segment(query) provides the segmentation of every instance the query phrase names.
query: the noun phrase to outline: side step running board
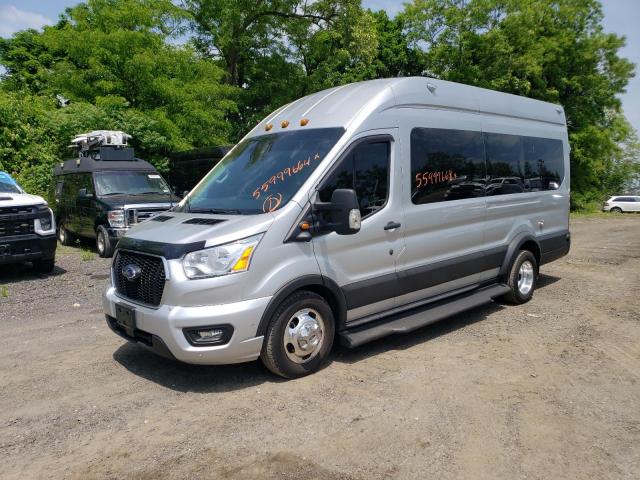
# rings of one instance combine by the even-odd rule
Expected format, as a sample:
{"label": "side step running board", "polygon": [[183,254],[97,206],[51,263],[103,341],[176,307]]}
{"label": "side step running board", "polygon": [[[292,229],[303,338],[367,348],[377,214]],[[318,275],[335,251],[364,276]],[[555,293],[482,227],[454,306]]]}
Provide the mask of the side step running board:
{"label": "side step running board", "polygon": [[483,304],[491,302],[493,298],[503,295],[509,291],[509,287],[503,284],[497,284],[434,303],[425,306],[396,314],[387,318],[347,330],[340,333],[342,345],[352,348],[385,336],[398,333],[406,333]]}

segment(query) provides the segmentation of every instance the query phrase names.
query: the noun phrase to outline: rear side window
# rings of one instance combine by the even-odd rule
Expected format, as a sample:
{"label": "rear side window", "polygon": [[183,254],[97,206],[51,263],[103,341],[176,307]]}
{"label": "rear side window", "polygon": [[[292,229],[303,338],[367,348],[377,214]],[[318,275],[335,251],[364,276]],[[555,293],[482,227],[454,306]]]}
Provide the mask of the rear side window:
{"label": "rear side window", "polygon": [[564,160],[562,143],[560,140],[493,133],[484,133],[486,147],[488,180],[487,195],[495,195],[521,193],[553,189],[552,181],[559,186],[564,178]]}
{"label": "rear side window", "polygon": [[411,176],[412,180],[411,195],[413,204],[422,204],[484,196],[486,174],[482,134],[480,132],[448,129],[414,128],[411,133]]}
{"label": "rear side window", "polygon": [[383,207],[386,203],[388,196],[390,145],[388,141],[365,143],[358,145],[340,161],[339,165],[327,178],[319,192],[320,201],[329,202],[334,190],[342,188],[352,189],[356,191],[362,217],[370,215]]}

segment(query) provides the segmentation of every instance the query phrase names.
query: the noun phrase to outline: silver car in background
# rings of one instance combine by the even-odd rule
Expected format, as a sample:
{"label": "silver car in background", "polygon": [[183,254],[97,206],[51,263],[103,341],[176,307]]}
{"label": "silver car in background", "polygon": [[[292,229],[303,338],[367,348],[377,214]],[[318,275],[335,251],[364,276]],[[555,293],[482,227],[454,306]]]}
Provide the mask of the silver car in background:
{"label": "silver car in background", "polygon": [[272,372],[290,379],[314,372],[327,363],[335,338],[350,348],[394,333],[405,333],[499,297],[515,304],[531,300],[540,266],[563,256],[569,251],[569,148],[564,109],[558,105],[444,81],[415,77],[375,80],[337,87],[301,98],[273,112],[242,139],[173,210],[134,227],[119,241],[112,265],[111,284],[103,296],[107,324],[117,334],[162,355],[188,363],[223,364],[261,359]]}

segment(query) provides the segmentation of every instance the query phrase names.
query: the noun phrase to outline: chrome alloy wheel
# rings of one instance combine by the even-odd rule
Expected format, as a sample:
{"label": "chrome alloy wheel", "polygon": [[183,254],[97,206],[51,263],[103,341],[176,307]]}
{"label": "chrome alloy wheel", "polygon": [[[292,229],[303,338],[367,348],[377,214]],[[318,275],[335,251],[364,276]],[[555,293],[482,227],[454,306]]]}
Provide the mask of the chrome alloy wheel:
{"label": "chrome alloy wheel", "polygon": [[323,345],[325,326],[324,321],[320,314],[314,309],[306,308],[298,311],[290,318],[286,326],[284,334],[284,347],[288,358],[295,363],[300,364],[307,362],[316,356],[320,351]]}
{"label": "chrome alloy wheel", "polygon": [[104,235],[100,232],[98,232],[97,241],[97,248],[100,254],[101,253],[102,254],[105,250],[105,242]]}
{"label": "chrome alloy wheel", "polygon": [[530,261],[526,260],[521,265],[518,272],[518,281],[517,283],[519,292],[524,296],[528,295],[533,287],[534,279],[534,267]]}

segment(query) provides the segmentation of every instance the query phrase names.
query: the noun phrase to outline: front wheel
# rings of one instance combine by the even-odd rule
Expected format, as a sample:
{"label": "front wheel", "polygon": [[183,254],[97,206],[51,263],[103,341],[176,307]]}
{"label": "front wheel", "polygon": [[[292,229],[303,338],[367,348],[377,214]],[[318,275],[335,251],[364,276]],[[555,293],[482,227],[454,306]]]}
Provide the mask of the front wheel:
{"label": "front wheel", "polygon": [[335,325],[333,313],[326,301],[321,296],[309,291],[299,291],[283,301],[274,313],[266,333],[261,355],[261,360],[270,371],[285,378],[296,378],[304,376],[319,370],[326,362],[329,356],[335,333]]}
{"label": "front wheel", "polygon": [[40,273],[51,273],[55,266],[55,259],[41,259],[33,261],[33,266],[36,271]]}
{"label": "front wheel", "polygon": [[538,273],[538,266],[536,258],[533,253],[527,250],[519,251],[519,253],[512,265],[507,281],[507,285],[511,290],[502,297],[507,302],[513,304],[522,304],[527,302],[532,298]]}
{"label": "front wheel", "polygon": [[114,246],[110,239],[107,231],[104,226],[98,226],[96,234],[96,246],[99,256],[103,258],[109,258],[113,255],[114,251]]}
{"label": "front wheel", "polygon": [[621,213],[623,212],[621,208],[617,207],[614,207],[610,209],[610,212],[617,213]]}
{"label": "front wheel", "polygon": [[70,246],[75,242],[75,238],[66,228],[61,222],[58,227],[58,239],[60,243],[65,246]]}

